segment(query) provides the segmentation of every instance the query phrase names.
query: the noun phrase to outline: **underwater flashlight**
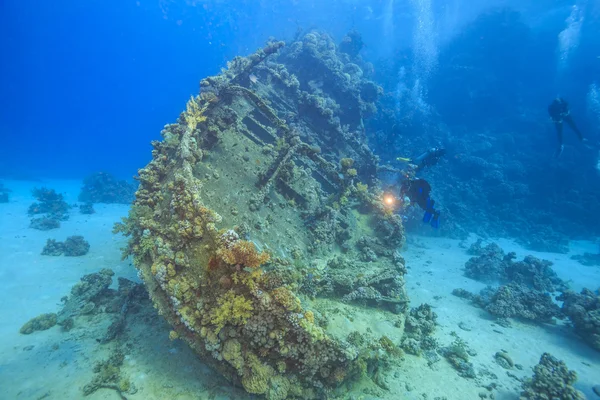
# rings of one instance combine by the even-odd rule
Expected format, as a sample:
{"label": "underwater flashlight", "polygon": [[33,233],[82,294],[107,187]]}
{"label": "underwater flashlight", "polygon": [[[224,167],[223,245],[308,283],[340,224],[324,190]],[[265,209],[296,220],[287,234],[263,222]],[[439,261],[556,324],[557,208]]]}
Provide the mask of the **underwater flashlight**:
{"label": "underwater flashlight", "polygon": [[395,204],[396,200],[394,196],[390,194],[385,194],[383,198],[383,204],[389,207],[393,207]]}

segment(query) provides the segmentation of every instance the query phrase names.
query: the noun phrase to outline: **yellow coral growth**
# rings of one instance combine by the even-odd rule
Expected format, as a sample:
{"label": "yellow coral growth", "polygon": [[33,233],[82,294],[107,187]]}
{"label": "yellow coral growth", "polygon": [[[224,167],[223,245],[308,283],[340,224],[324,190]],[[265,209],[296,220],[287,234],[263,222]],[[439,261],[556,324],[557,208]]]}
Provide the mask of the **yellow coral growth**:
{"label": "yellow coral growth", "polygon": [[267,262],[270,257],[268,253],[264,252],[259,253],[253,243],[245,240],[241,240],[234,243],[231,247],[219,249],[217,253],[222,260],[228,264],[233,265],[240,264],[246,267],[255,268]]}
{"label": "yellow coral growth", "polygon": [[211,311],[211,318],[210,322],[216,326],[215,334],[217,333],[227,324],[240,325],[246,323],[247,319],[251,317],[253,308],[252,302],[241,295],[236,295],[234,291],[230,290],[226,294],[221,296],[218,300],[219,306]]}
{"label": "yellow coral growth", "polygon": [[201,108],[199,104],[193,96],[192,96],[188,102],[187,102],[185,115],[184,116],[186,123],[191,129],[195,129],[198,123],[206,121],[207,117],[203,114],[207,107]]}
{"label": "yellow coral growth", "polygon": [[357,182],[356,185],[356,190],[361,193],[367,193],[368,191],[368,185],[366,184],[360,183],[362,182]]}
{"label": "yellow coral growth", "polygon": [[284,287],[280,287],[271,291],[271,295],[275,300],[278,303],[282,306],[287,310],[293,312],[301,312],[301,304],[299,299],[288,289]]}
{"label": "yellow coral growth", "polygon": [[306,311],[304,314],[304,316],[309,322],[314,324],[315,323],[314,314],[312,311]]}
{"label": "yellow coral growth", "polygon": [[309,335],[312,341],[317,342],[325,339],[326,335],[323,329],[311,322],[305,318],[300,320],[300,325]]}
{"label": "yellow coral growth", "polygon": [[275,371],[269,366],[260,362],[257,356],[249,352],[246,357],[246,367],[242,379],[242,384],[246,391],[253,394],[265,394],[269,388],[269,380],[275,375]]}
{"label": "yellow coral growth", "polygon": [[242,347],[239,341],[235,339],[228,339],[224,344],[222,351],[222,355],[225,360],[229,362],[232,366],[238,370],[242,369],[244,365],[244,361],[243,356],[241,351]]}
{"label": "yellow coral growth", "polygon": [[340,164],[343,169],[347,169],[352,167],[354,163],[354,160],[351,158],[343,158],[340,160]]}
{"label": "yellow coral growth", "polygon": [[259,268],[253,268],[250,272],[244,271],[236,272],[231,275],[233,282],[237,285],[239,284],[244,285],[252,291],[256,289],[258,283],[260,283],[263,279],[263,271]]}
{"label": "yellow coral growth", "polygon": [[334,370],[332,375],[335,382],[339,383],[343,382],[346,376],[346,372],[343,368],[339,367]]}

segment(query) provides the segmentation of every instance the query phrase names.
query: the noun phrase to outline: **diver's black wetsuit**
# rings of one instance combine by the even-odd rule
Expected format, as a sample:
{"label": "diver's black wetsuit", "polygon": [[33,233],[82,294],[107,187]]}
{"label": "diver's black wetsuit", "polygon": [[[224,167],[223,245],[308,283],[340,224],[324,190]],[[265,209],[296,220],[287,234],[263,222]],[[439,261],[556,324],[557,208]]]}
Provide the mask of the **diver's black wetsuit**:
{"label": "diver's black wetsuit", "polygon": [[435,201],[430,198],[431,187],[428,182],[423,179],[415,178],[414,174],[426,167],[436,165],[441,158],[446,153],[446,149],[434,147],[416,157],[411,159],[403,158],[398,158],[399,161],[409,162],[409,169],[401,174],[398,183],[400,187],[400,195],[409,199],[411,204],[416,204],[425,211],[423,218],[423,222],[430,223],[432,227],[439,228],[439,222],[440,212],[434,209]]}
{"label": "diver's black wetsuit", "polygon": [[416,171],[419,171],[425,167],[435,165],[441,158],[446,152],[446,150],[442,148],[432,148],[427,151],[411,160],[410,163],[416,166]]}
{"label": "diver's black wetsuit", "polygon": [[423,222],[427,223],[431,223],[432,227],[437,228],[439,225],[440,212],[434,209],[435,201],[430,197],[431,187],[427,181],[423,179],[416,179],[412,180],[407,180],[402,183],[401,188],[401,194],[408,197],[412,203],[415,203],[426,212],[423,217]]}
{"label": "diver's black wetsuit", "polygon": [[577,127],[570,115],[570,110],[567,102],[558,96],[548,107],[548,112],[556,128],[559,147],[556,155],[559,156],[563,148],[563,122],[566,122],[577,135],[580,140],[584,142],[584,137]]}
{"label": "diver's black wetsuit", "polygon": [[415,203],[425,211],[433,211],[433,207],[434,201],[430,199],[431,186],[426,180],[422,179],[414,179],[416,180],[407,181],[403,182],[401,189],[401,193],[408,197],[410,199],[411,203]]}

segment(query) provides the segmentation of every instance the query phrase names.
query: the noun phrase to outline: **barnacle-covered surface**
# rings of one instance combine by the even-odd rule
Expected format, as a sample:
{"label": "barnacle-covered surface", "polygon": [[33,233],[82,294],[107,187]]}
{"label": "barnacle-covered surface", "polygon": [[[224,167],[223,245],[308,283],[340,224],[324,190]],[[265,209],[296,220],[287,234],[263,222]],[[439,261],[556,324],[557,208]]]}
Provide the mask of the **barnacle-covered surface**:
{"label": "barnacle-covered surface", "polygon": [[365,78],[360,66],[341,53],[327,35],[313,32],[288,45],[276,41],[246,58],[236,57],[220,75],[201,80],[201,94],[191,98],[177,122],[164,127],[162,141],[153,142],[153,160],[139,172],[140,185],[130,216],[115,228],[130,237],[127,254],[131,254],[157,309],[173,327],[171,337],[184,339],[202,358],[246,391],[273,399],[300,398],[322,398],[344,382],[375,372],[384,353],[396,353],[388,340],[347,342],[348,330],[335,329],[350,309],[377,308],[396,322],[397,333],[401,334],[408,302],[404,287],[405,263],[396,251],[404,241],[401,219],[382,205],[374,178],[377,160],[366,145],[362,118],[375,111],[375,103],[381,89]]}

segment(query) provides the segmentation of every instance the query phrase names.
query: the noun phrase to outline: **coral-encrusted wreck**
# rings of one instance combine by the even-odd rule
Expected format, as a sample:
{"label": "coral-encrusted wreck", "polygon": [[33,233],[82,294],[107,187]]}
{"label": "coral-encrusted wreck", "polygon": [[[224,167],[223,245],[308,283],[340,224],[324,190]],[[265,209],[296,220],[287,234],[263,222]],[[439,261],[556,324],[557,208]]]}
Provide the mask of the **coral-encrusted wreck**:
{"label": "coral-encrusted wreck", "polygon": [[373,111],[381,88],[364,78],[360,60],[338,51],[327,34],[310,33],[288,46],[276,41],[246,58],[236,57],[220,75],[201,80],[201,95],[191,98],[176,124],[164,126],[163,141],[154,141],[153,160],[139,172],[140,185],[130,216],[114,229],[130,237],[128,249],[157,309],[173,327],[170,337],[183,339],[206,361],[234,383],[242,385],[246,391],[271,399],[300,398],[322,398],[346,381],[374,372],[383,353],[378,343],[367,343],[361,348],[346,342],[348,331],[340,332],[327,326],[336,316],[324,311],[337,307],[342,310],[376,307],[393,317],[401,331],[408,303],[404,287],[405,264],[395,251],[404,243],[402,220],[383,205],[375,188],[377,160],[365,143],[362,118]]}

